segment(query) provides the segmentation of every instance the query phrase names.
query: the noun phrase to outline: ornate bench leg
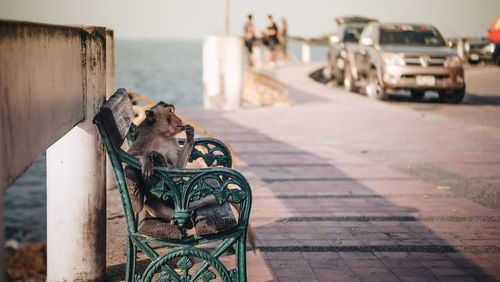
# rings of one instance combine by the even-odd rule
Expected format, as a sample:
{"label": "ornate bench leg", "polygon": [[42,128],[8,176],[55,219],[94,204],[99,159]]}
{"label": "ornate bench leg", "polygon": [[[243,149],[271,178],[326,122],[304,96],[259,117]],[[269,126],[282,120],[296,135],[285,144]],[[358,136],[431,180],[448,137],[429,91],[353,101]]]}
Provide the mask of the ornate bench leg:
{"label": "ornate bench leg", "polygon": [[247,281],[246,276],[246,240],[245,235],[241,235],[241,238],[237,241],[236,248],[236,268],[238,272],[238,277],[237,281]]}
{"label": "ornate bench leg", "polygon": [[134,282],[136,281],[135,276],[136,258],[137,252],[137,247],[133,244],[131,239],[129,238],[128,237],[127,248],[127,261],[126,266],[125,281],[128,282]]}

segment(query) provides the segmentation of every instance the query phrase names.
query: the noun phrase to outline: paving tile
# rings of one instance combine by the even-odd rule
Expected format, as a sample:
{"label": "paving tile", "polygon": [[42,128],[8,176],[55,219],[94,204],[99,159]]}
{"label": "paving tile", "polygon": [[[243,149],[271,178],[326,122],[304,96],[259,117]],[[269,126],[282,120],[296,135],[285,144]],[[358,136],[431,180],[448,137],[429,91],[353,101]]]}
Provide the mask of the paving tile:
{"label": "paving tile", "polygon": [[361,281],[399,281],[399,279],[391,272],[385,268],[378,268],[369,267],[365,268],[352,268],[353,271],[359,279]]}
{"label": "paving tile", "polygon": [[432,276],[433,277],[427,276],[412,276],[400,275],[402,276],[397,275],[397,277],[401,280],[399,281],[408,282],[437,282],[439,281],[436,277]]}
{"label": "paving tile", "polygon": [[431,278],[431,279],[436,277],[434,273],[430,270],[424,267],[416,265],[408,266],[403,265],[405,264],[401,264],[397,265],[393,265],[389,267],[390,271],[396,275],[398,277],[416,277],[427,278]]}

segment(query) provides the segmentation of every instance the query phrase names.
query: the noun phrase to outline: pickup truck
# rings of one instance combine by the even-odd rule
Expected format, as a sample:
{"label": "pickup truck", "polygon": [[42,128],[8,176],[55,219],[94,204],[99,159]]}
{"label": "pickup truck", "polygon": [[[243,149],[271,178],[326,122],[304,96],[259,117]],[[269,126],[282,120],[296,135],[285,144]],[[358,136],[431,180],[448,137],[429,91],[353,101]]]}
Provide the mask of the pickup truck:
{"label": "pickup truck", "polygon": [[345,67],[344,78],[344,87],[349,90],[363,92],[372,98],[382,100],[388,99],[388,94],[397,90],[409,90],[413,99],[424,99],[425,91],[429,90],[438,91],[440,102],[449,103],[460,103],[465,95],[465,82],[461,59],[458,56],[456,50],[449,47],[437,29],[431,25],[419,24],[387,24],[376,22],[371,22],[364,27],[358,44],[347,49],[348,60]]}
{"label": "pickup truck", "polygon": [[364,26],[368,23],[376,20],[377,19],[357,16],[350,16],[346,17],[336,17],[335,20],[338,26],[336,33],[329,38],[329,47],[327,57],[327,70],[331,79],[336,81],[337,85],[342,85],[344,80],[344,71],[345,61],[347,54],[346,50],[348,46],[358,44],[359,39]]}

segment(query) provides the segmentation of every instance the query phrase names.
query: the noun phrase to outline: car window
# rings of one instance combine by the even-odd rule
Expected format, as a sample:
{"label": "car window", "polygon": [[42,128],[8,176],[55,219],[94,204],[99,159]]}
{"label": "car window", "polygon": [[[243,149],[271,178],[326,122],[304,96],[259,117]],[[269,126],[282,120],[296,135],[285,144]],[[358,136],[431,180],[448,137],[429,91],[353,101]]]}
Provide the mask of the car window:
{"label": "car window", "polygon": [[352,27],[347,27],[344,34],[344,42],[358,42],[363,28],[361,26],[357,27],[351,26]]}
{"label": "car window", "polygon": [[446,44],[443,38],[435,28],[426,26],[408,25],[380,25],[380,44],[383,45],[391,44],[402,45],[433,46],[445,46]]}

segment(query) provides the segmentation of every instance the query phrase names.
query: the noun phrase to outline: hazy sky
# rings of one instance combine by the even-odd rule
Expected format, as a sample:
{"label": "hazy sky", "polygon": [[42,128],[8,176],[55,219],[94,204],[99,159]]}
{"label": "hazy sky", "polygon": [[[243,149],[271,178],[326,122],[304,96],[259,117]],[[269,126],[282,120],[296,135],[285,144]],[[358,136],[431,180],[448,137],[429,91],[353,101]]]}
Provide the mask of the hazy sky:
{"label": "hazy sky", "polygon": [[[375,17],[385,22],[426,23],[435,25],[445,36],[484,36],[491,21],[500,16],[500,0],[341,0],[231,0],[230,6],[231,35],[242,35],[242,27],[248,13],[253,13],[257,31],[263,30],[268,23],[266,14],[273,14],[276,18],[285,17],[288,22],[289,35],[313,37],[331,32],[337,28],[332,18],[342,15],[359,15]],[[225,0],[88,0],[84,1],[62,0],[0,0],[0,18],[62,24],[92,24],[114,28],[116,38],[152,39],[173,38],[201,39],[204,35],[224,33],[225,15]]]}

